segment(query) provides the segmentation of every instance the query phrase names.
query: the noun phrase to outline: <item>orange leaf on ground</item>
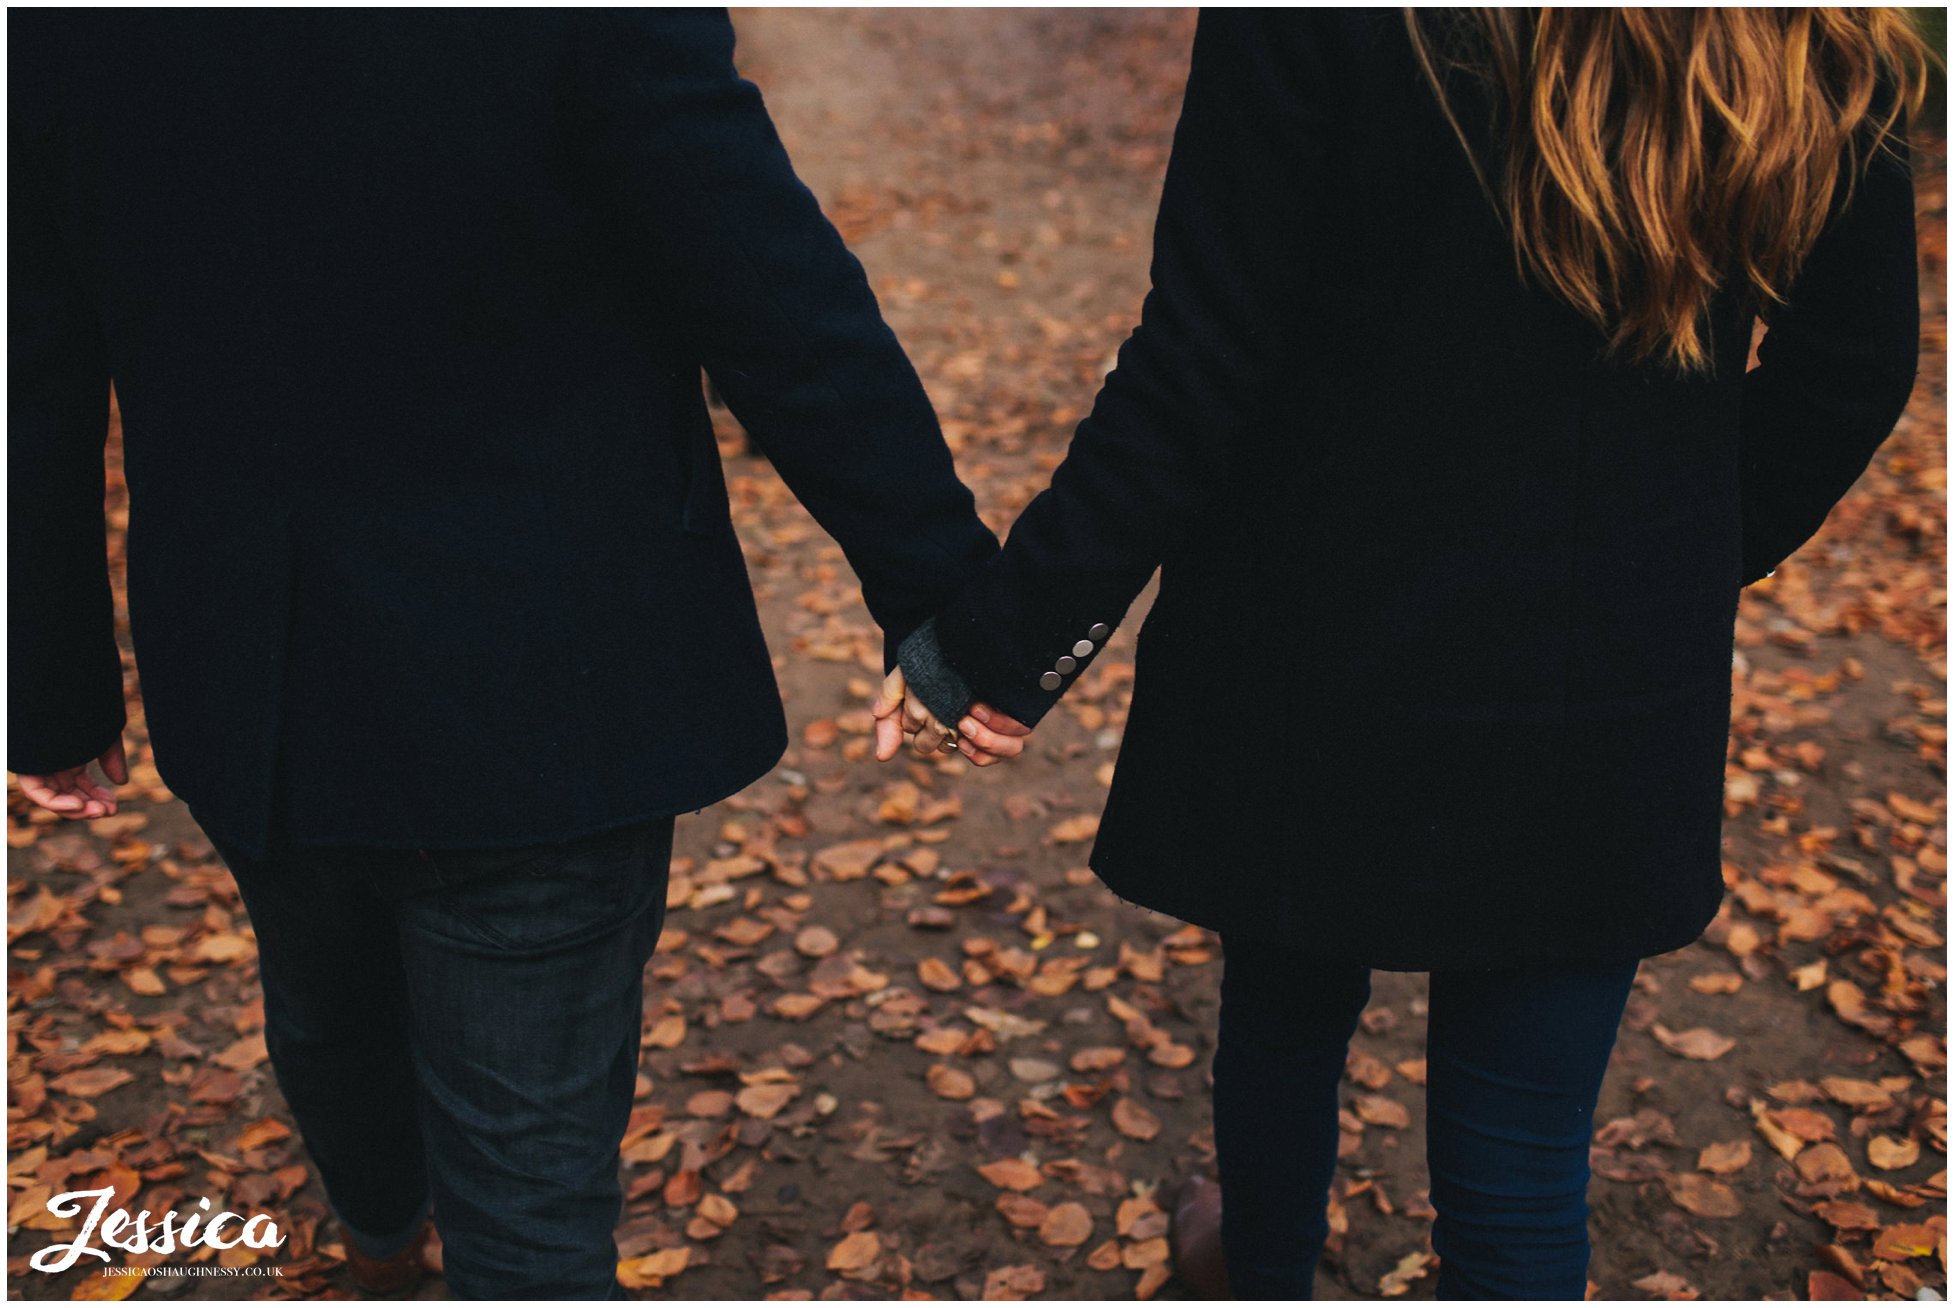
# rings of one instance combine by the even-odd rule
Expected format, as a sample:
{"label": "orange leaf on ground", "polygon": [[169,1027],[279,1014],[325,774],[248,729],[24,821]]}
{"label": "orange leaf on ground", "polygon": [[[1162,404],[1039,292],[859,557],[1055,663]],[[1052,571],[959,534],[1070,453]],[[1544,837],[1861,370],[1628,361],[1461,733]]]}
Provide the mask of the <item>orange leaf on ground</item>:
{"label": "orange leaf on ground", "polygon": [[1670,1052],[1686,1059],[1708,1061],[1720,1058],[1736,1047],[1736,1040],[1701,1026],[1677,1033],[1657,1022],[1651,1030],[1658,1042]]}
{"label": "orange leaf on ground", "polygon": [[1123,1098],[1115,1102],[1111,1115],[1114,1126],[1122,1134],[1139,1141],[1148,1141],[1157,1137],[1163,1127],[1160,1119],[1148,1109],[1132,1100]]}
{"label": "orange leaf on ground", "polygon": [[944,1099],[960,1101],[972,1098],[976,1090],[975,1080],[969,1073],[959,1068],[943,1064],[935,1064],[930,1067],[925,1075],[926,1082],[932,1092]]}
{"label": "orange leaf on ground", "polygon": [[1636,1288],[1658,1298],[1669,1301],[1692,1301],[1700,1298],[1700,1291],[1682,1276],[1666,1271],[1659,1271],[1642,1277],[1630,1283]]}
{"label": "orange leaf on ground", "polygon": [[1042,1293],[1045,1287],[1045,1274],[1035,1266],[1015,1265],[996,1269],[986,1276],[981,1296],[987,1300],[1013,1301],[1025,1299]]}
{"label": "orange leaf on ground", "polygon": [[125,1069],[106,1065],[97,1065],[65,1073],[50,1080],[49,1085],[62,1093],[82,1098],[94,1098],[134,1081],[134,1075]]}
{"label": "orange leaf on ground", "polygon": [[1368,1125],[1400,1130],[1408,1128],[1411,1122],[1409,1110],[1401,1103],[1382,1095],[1363,1095],[1356,1098],[1353,1108],[1358,1118]]}
{"label": "orange leaf on ground", "polygon": [[1094,1223],[1090,1213],[1080,1202],[1066,1202],[1051,1208],[1039,1227],[1039,1237],[1048,1246],[1066,1248],[1082,1245],[1091,1237]]}
{"label": "orange leaf on ground", "polygon": [[617,1269],[618,1280],[625,1289],[657,1289],[684,1270],[689,1262],[692,1250],[688,1247],[681,1247],[659,1250],[645,1256],[620,1262]]}
{"label": "orange leaf on ground", "polygon": [[1910,1166],[1918,1160],[1921,1150],[1919,1140],[1910,1138],[1903,1139],[1887,1136],[1876,1136],[1867,1144],[1867,1156],[1872,1165],[1883,1170],[1896,1170]]}
{"label": "orange leaf on ground", "polygon": [[1752,1156],[1752,1147],[1747,1139],[1731,1142],[1719,1142],[1710,1144],[1700,1151],[1697,1163],[1698,1170],[1711,1173],[1726,1174],[1740,1171],[1750,1163]]}
{"label": "orange leaf on ground", "polygon": [[996,1208],[1010,1226],[1023,1229],[1035,1229],[1042,1225],[1050,1211],[1049,1205],[1023,1194],[1007,1192],[997,1197]]}
{"label": "orange leaf on ground", "polygon": [[998,1188],[1017,1191],[1028,1191],[1043,1183],[1045,1178],[1037,1167],[1021,1158],[1005,1158],[981,1166],[976,1169],[985,1179]]}
{"label": "orange leaf on ground", "polygon": [[860,1272],[874,1265],[881,1257],[882,1248],[880,1236],[871,1229],[849,1233],[829,1251],[826,1262],[828,1270],[846,1274]]}
{"label": "orange leaf on ground", "polygon": [[1667,1173],[1662,1179],[1674,1204],[1695,1215],[1707,1218],[1731,1218],[1742,1213],[1742,1204],[1736,1193],[1727,1186],[1701,1173]]}
{"label": "orange leaf on ground", "polygon": [[1418,1251],[1403,1256],[1392,1269],[1380,1278],[1378,1286],[1379,1293],[1386,1297],[1395,1297],[1408,1293],[1412,1283],[1426,1275],[1434,1261],[1434,1255],[1428,1252]]}

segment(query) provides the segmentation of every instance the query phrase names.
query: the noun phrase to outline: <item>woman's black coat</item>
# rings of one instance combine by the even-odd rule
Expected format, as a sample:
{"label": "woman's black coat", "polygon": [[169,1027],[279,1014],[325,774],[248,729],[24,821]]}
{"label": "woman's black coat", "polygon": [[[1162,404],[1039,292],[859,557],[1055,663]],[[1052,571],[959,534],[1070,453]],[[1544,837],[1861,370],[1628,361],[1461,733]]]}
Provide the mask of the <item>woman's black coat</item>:
{"label": "woman's black coat", "polygon": [[1903,163],[1881,157],[1816,247],[1746,376],[1750,313],[1724,302],[1714,312],[1716,375],[1691,379],[1603,361],[1598,334],[1572,310],[1517,278],[1512,248],[1417,68],[1397,11],[1266,10],[1204,12],[1156,229],[1152,288],[1138,326],[1048,489],[1017,520],[1002,554],[933,624],[941,655],[978,698],[1034,722],[1078,676],[1158,565],[1160,594],[1138,642],[1135,700],[1092,865],[1121,896],[1211,927],[1385,968],[1420,969],[1647,956],[1693,940],[1718,908],[1720,817],[1736,595],[1809,538],[1902,412],[1916,367],[1918,320],[1912,189]]}

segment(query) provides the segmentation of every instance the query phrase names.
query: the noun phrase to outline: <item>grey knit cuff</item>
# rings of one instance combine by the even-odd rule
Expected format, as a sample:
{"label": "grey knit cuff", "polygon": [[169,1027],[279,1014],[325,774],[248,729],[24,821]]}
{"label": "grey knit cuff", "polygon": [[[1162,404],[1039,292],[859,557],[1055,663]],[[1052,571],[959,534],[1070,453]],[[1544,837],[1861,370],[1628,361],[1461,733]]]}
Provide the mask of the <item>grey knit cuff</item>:
{"label": "grey knit cuff", "polygon": [[909,689],[947,727],[953,729],[968,709],[974,697],[970,687],[959,672],[949,663],[937,640],[934,618],[917,627],[899,646],[899,661]]}

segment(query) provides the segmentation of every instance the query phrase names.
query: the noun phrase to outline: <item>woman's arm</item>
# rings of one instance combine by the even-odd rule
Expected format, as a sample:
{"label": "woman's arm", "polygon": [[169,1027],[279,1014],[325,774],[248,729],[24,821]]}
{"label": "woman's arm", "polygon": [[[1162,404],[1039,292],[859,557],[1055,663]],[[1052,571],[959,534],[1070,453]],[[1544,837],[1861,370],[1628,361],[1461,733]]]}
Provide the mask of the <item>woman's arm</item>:
{"label": "woman's arm", "polygon": [[1904,410],[1917,370],[1919,323],[1914,192],[1903,146],[1898,154],[1876,155],[1848,204],[1822,234],[1758,349],[1759,364],[1745,379],[1742,400],[1743,581],[1746,585],[1768,574],[1818,530],[1830,510],[1855,482]]}
{"label": "woman's arm", "polygon": [[1141,319],[1047,489],[1019,516],[1003,552],[941,613],[906,642],[901,659],[915,694],[952,725],[973,697],[1030,724],[1050,708],[1109,635],[1159,564],[1178,547],[1223,484],[1292,341],[1306,294],[1302,274],[1326,143],[1321,107],[1334,101],[1325,84],[1324,15],[1298,10],[1204,10],[1199,21],[1189,77],[1156,227],[1152,282]]}

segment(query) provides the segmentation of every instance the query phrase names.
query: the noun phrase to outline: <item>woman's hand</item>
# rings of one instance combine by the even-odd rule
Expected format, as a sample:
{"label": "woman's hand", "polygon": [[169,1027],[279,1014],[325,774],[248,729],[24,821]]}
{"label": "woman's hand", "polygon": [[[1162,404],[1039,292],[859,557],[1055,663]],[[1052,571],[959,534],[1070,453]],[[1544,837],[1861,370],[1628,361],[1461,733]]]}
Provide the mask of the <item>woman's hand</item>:
{"label": "woman's hand", "polygon": [[891,760],[901,747],[903,736],[911,736],[911,747],[918,756],[925,757],[940,750],[955,749],[981,768],[1021,754],[1032,729],[1005,714],[980,703],[973,705],[954,731],[942,724],[921,701],[909,693],[903,673],[899,667],[889,673],[872,709],[875,720],[875,751],[878,761]]}

